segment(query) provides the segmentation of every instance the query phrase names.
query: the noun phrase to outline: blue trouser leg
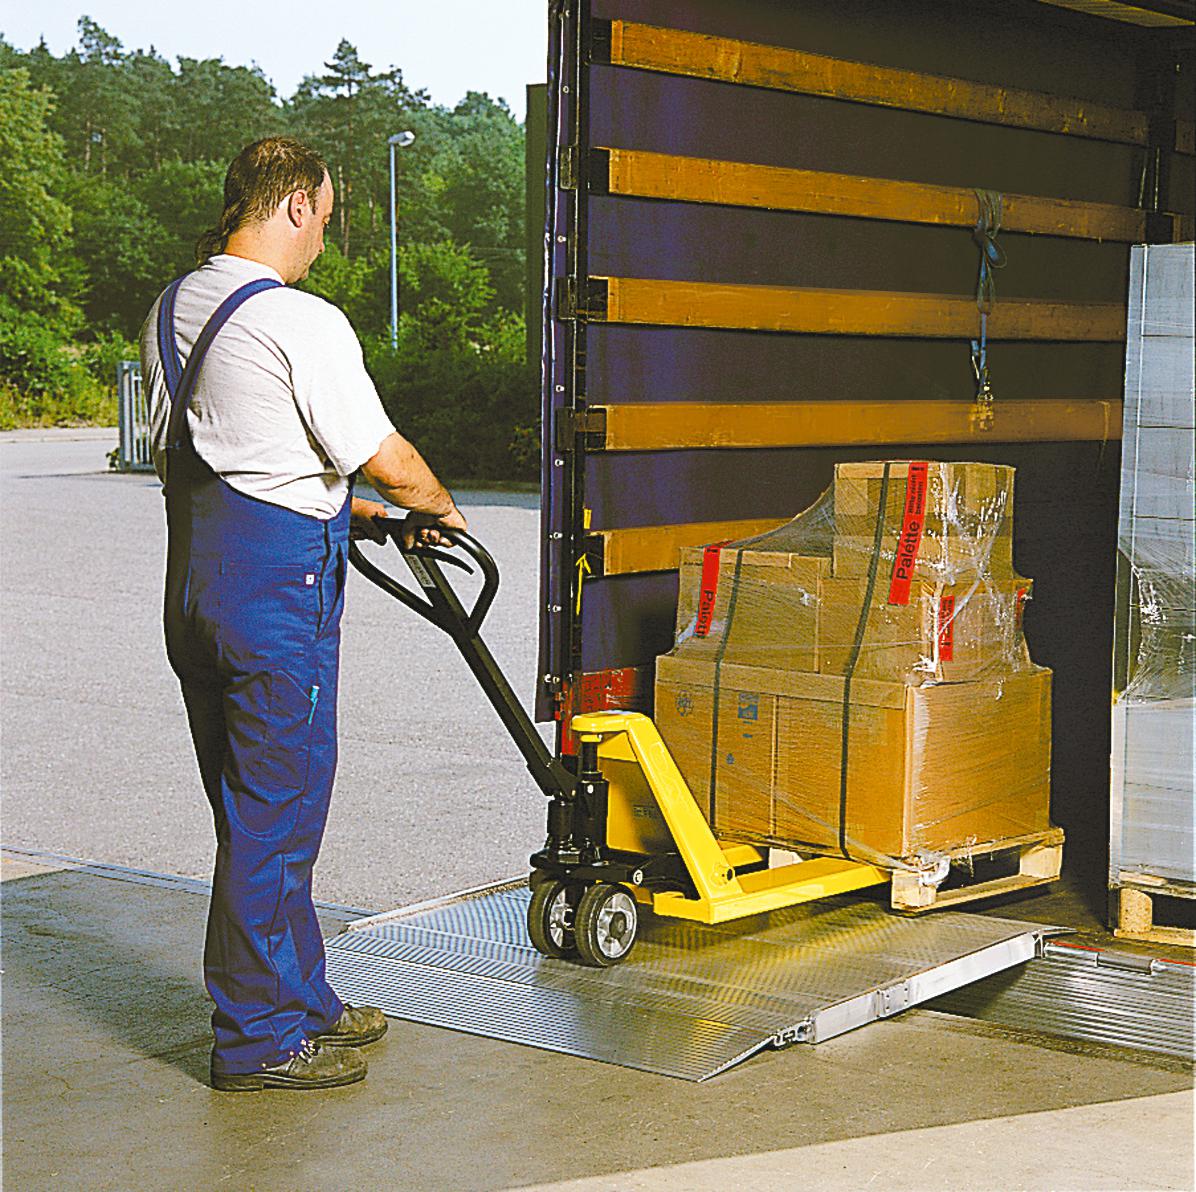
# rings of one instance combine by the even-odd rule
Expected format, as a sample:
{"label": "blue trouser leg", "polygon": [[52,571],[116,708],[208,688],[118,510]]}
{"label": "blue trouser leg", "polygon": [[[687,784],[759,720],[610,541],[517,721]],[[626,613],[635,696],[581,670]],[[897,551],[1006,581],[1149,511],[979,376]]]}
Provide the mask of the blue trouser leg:
{"label": "blue trouser leg", "polygon": [[334,554],[332,577],[320,567],[316,586],[305,583],[305,567],[265,567],[193,559],[187,599],[173,610],[168,599],[167,624],[171,658],[181,679],[204,786],[213,808],[218,845],[205,953],[205,980],[215,1002],[213,1066],[225,1073],[245,1072],[280,1061],[338,1018],[343,1007],[326,982],[322,939],[311,898],[311,876],[327,817],[336,761],[335,726],[340,599]]}

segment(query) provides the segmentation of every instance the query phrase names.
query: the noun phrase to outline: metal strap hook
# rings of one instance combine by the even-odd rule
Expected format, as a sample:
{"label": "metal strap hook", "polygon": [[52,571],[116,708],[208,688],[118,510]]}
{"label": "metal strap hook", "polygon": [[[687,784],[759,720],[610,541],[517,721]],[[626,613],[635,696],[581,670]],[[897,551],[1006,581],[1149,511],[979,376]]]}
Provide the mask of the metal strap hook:
{"label": "metal strap hook", "polygon": [[980,338],[971,341],[971,357],[976,387],[975,405],[971,417],[973,428],[987,432],[994,425],[993,394],[987,358],[987,319],[996,301],[994,270],[1005,267],[1007,260],[1004,250],[997,242],[1002,220],[1002,197],[999,192],[977,189],[978,217],[972,235],[980,253],[976,300],[980,318]]}

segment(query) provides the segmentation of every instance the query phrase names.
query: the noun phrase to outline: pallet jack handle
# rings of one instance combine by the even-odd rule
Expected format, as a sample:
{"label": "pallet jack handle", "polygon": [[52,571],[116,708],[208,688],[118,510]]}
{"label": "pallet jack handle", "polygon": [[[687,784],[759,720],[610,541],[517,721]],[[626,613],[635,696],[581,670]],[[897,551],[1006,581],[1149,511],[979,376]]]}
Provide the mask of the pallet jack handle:
{"label": "pallet jack handle", "polygon": [[499,572],[493,557],[483,545],[463,531],[439,527],[439,535],[471,556],[482,576],[482,589],[468,613],[444,572],[444,563],[472,572],[470,565],[437,548],[417,544],[409,550],[403,547],[400,535],[401,520],[386,519],[383,523],[421,591],[421,596],[369,560],[356,542],[350,544],[349,559],[353,566],[375,585],[451,637],[521,753],[539,789],[550,798],[572,795],[578,779],[552,755],[481,637],[480,628],[491,607],[499,586]]}
{"label": "pallet jack handle", "polygon": [[402,522],[395,519],[381,519],[424,594],[422,598],[409,588],[369,561],[355,543],[350,543],[349,558],[354,567],[384,591],[433,624],[452,635],[454,624],[462,623],[476,634],[491,607],[499,586],[499,573],[494,559],[482,544],[462,530],[439,528],[440,536],[465,551],[476,563],[483,577],[483,588],[467,614],[440,570],[440,564],[450,564],[472,574],[473,570],[468,564],[440,550],[418,544],[410,550],[404,549],[399,535]]}

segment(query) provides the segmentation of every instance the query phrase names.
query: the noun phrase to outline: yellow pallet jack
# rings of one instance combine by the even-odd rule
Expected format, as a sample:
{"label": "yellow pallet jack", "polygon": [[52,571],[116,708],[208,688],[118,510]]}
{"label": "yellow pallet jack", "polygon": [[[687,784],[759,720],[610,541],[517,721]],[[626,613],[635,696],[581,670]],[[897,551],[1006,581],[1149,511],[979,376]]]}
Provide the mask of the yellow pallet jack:
{"label": "yellow pallet jack", "polygon": [[463,560],[431,546],[402,547],[398,522],[385,522],[419,590],[418,594],[370,561],[354,543],[349,560],[367,579],[451,636],[522,754],[537,785],[549,799],[547,840],[531,858],[528,930],[532,944],[544,955],[603,968],[626,960],[636,941],[641,906],[658,914],[712,925],[886,882],[891,875],[884,869],[848,860],[819,857],[769,869],[766,851],[746,844],[721,842],[713,833],[651,718],[639,713],[611,711],[574,716],[571,724],[580,752],[567,763],[550,752],[479,634],[499,585],[498,569],[488,550],[461,531],[441,530],[441,536],[473,558],[483,585],[469,612],[444,574],[443,563],[473,571]]}

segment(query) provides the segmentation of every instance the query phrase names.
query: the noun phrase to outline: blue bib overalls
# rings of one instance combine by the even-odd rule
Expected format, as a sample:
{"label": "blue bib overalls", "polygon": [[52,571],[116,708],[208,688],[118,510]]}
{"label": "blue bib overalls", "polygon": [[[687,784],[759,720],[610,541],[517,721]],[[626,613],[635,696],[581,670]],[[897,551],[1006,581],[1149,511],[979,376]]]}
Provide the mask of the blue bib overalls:
{"label": "blue bib overalls", "polygon": [[336,714],[340,627],[346,570],[350,500],[327,522],[238,493],[205,464],[192,446],[186,415],[201,362],[221,326],[245,299],[281,283],[263,279],[238,289],[212,314],[182,370],[174,333],[175,282],[161,298],[157,339],[171,401],[165,488],[169,541],[164,618],[168,657],[181,685],[204,788],[216,819],[217,851],[204,958],[205,983],[215,1003],[213,1069],[224,1074],[249,1073],[287,1060],[305,1040],[333,1026],[344,1008],[326,981],[323,943],[311,897],[312,870],[324,832],[336,764]]}

